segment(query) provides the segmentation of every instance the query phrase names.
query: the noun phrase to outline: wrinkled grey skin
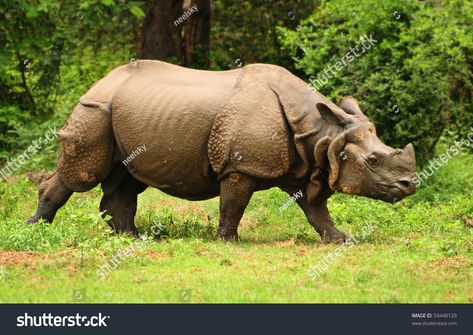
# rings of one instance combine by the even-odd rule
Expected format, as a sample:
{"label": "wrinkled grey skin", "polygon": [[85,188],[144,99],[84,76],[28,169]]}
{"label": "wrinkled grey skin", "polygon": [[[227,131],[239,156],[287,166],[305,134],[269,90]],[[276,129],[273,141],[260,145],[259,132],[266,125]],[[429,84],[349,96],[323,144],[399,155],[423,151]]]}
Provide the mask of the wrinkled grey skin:
{"label": "wrinkled grey skin", "polygon": [[[191,200],[201,200],[220,196],[220,214],[218,236],[226,240],[238,238],[237,226],[253,193],[277,186],[289,194],[300,193],[297,202],[310,223],[326,242],[344,241],[346,236],[335,228],[327,208],[327,199],[336,191],[394,202],[414,193],[415,155],[411,143],[403,149],[394,149],[383,144],[376,135],[375,127],[361,111],[355,99],[351,97],[344,98],[336,105],[281,67],[263,64],[248,65],[241,69],[219,72],[192,70],[157,61],[140,61],[130,66],[121,66],[96,83],[79,101],[60,133],[62,148],[55,173],[40,185],[38,210],[27,222],[34,223],[41,219],[52,222],[58,209],[65,204],[72,193],[88,191],[100,183],[104,194],[99,209],[113,217],[108,224],[118,232],[137,234],[134,221],[137,205],[137,195],[150,186],[174,196]],[[137,152],[140,147],[147,150]]]}

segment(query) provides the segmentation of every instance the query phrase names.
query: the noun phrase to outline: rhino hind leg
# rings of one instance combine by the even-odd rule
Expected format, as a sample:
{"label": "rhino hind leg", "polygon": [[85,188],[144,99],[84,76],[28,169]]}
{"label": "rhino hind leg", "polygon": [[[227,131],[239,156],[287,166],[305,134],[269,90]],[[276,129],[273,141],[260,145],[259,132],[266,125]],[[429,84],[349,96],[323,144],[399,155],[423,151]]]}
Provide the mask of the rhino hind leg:
{"label": "rhino hind leg", "polygon": [[244,174],[238,173],[231,173],[220,182],[220,211],[219,226],[217,236],[219,238],[226,241],[233,240],[238,240],[238,235],[237,231],[240,220],[250,200],[253,193],[256,189],[256,183],[255,179]]}
{"label": "rhino hind leg", "polygon": [[58,210],[65,204],[72,194],[74,192],[68,188],[62,180],[57,172],[55,172],[47,179],[42,181],[39,188],[39,203],[35,215],[29,218],[27,222],[29,224],[35,223],[42,219],[48,222],[52,222]]}
{"label": "rhino hind leg", "polygon": [[119,163],[106,180],[102,183],[102,187],[104,194],[100,204],[100,211],[103,212],[103,216],[108,215],[112,217],[108,222],[110,226],[115,232],[128,234],[134,236],[138,236],[138,232],[134,223],[134,218],[136,214],[137,206],[137,196],[147,188],[147,185],[140,182],[131,176],[121,164]]}

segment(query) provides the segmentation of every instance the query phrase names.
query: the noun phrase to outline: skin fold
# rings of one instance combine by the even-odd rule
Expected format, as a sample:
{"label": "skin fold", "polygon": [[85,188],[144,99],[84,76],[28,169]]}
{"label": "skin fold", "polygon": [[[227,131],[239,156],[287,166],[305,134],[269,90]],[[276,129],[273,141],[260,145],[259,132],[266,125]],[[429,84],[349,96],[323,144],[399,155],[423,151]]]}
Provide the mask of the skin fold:
{"label": "skin fold", "polygon": [[336,105],[283,68],[266,64],[253,64],[234,70],[217,72],[188,69],[158,61],[143,60],[117,68],[95,84],[79,101],[59,134],[62,146],[56,172],[40,185],[38,210],[27,222],[33,223],[42,219],[51,223],[58,209],[65,204],[73,192],[85,192],[100,184],[104,193],[99,209],[112,217],[108,223],[116,232],[138,235],[134,221],[137,205],[137,196],[148,187],[153,187],[173,196],[191,200],[202,200],[220,196],[220,214],[218,236],[225,240],[238,239],[238,224],[254,192],[277,187],[291,195],[302,194],[295,200],[324,242],[342,242],[347,237],[335,228],[327,208],[327,200],[335,191],[393,202],[415,193],[415,154],[411,143],[403,149],[394,149],[382,143],[376,135],[376,128],[361,111],[354,97],[345,97]]}

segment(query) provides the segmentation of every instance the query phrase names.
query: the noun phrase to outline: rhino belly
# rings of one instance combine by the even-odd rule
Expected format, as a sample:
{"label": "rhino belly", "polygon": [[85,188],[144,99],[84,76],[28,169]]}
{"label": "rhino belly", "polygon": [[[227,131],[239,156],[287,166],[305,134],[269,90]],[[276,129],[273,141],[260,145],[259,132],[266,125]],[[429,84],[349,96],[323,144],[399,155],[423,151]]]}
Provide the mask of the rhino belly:
{"label": "rhino belly", "polygon": [[115,136],[125,164],[130,172],[139,180],[174,196],[194,200],[206,199],[218,195],[218,183],[209,163],[207,148],[212,125],[220,103],[209,91],[198,87],[185,88],[186,96],[176,96],[174,87],[167,85],[154,85],[137,89],[132,87],[123,87],[114,99],[112,106],[112,119]]}

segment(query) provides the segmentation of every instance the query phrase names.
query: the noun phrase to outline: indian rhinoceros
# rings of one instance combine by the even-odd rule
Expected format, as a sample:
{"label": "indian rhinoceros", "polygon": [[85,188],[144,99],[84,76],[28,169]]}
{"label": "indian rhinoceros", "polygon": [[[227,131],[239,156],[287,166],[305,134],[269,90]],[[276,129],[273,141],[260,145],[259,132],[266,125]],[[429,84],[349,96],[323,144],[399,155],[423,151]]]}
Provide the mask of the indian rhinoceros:
{"label": "indian rhinoceros", "polygon": [[415,153],[411,143],[403,149],[394,149],[382,143],[377,136],[375,127],[361,111],[356,100],[351,97],[344,97],[337,106],[284,68],[274,65],[254,64],[227,71],[204,71],[185,68],[158,61],[142,60],[116,68],[100,80],[80,99],[59,134],[62,145],[56,172],[39,186],[39,203],[36,214],[27,221],[33,223],[42,219],[51,223],[58,209],[65,204],[73,192],[86,192],[100,183],[103,191],[100,210],[110,215],[109,225],[118,232],[138,234],[134,222],[137,206],[137,195],[150,186],[176,197],[192,200],[202,200],[220,196],[220,212],[218,236],[225,240],[236,239],[239,222],[253,192],[277,187],[291,195],[297,193],[297,203],[324,242],[343,241],[347,236],[335,228],[327,208],[327,199],[336,191],[394,202],[414,193],[416,188],[412,180],[415,174]]}

